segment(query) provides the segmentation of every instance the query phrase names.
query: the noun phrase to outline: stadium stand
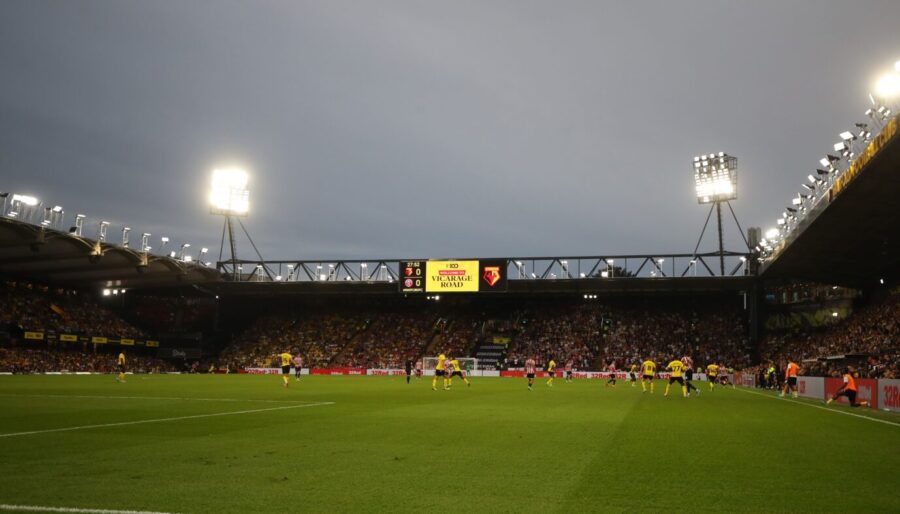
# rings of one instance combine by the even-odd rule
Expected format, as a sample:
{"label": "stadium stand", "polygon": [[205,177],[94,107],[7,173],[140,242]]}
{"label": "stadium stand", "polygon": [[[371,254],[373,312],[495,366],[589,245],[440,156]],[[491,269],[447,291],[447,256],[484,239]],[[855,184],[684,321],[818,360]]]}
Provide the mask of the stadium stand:
{"label": "stadium stand", "polygon": [[900,294],[892,294],[883,300],[866,305],[847,318],[831,325],[820,328],[802,327],[795,331],[769,334],[760,344],[761,362],[782,365],[790,357],[802,362],[804,374],[818,376],[837,376],[846,359],[835,357],[848,356],[858,361],[859,375],[871,378],[896,378],[900,372]]}
{"label": "stadium stand", "polygon": [[535,356],[542,366],[552,357],[562,364],[571,358],[578,369],[597,369],[608,361],[635,362],[649,355],[665,358],[690,352],[701,361],[727,362],[731,366],[744,366],[750,363],[745,323],[736,304],[724,306],[719,302],[692,302],[691,307],[678,307],[684,300],[585,302],[566,299],[506,302],[501,310],[494,306],[489,310],[462,302],[426,310],[404,305],[358,308],[352,314],[317,311],[300,314],[268,314],[260,317],[223,352],[219,361],[236,368],[271,366],[275,355],[285,350],[300,353],[313,367],[401,368],[406,359],[414,360],[442,352],[460,357],[475,356],[483,343],[506,350],[506,355],[498,358],[501,368],[519,368],[528,356]]}
{"label": "stadium stand", "polygon": [[[109,373],[114,372],[117,352],[90,351],[56,347],[42,348],[0,347],[0,372],[25,373],[74,372]],[[176,371],[176,366],[167,361],[138,354],[128,353],[127,370],[137,373],[143,373]]]}
{"label": "stadium stand", "polygon": [[[376,301],[344,309],[328,303],[315,309],[283,309],[258,316],[220,352],[207,352],[202,368],[236,369],[272,366],[274,356],[285,350],[303,355],[307,367],[402,368],[406,359],[414,360],[442,352],[461,357],[475,356],[482,346],[497,350],[498,369],[519,368],[528,356],[535,356],[541,367],[552,357],[561,365],[571,358],[578,370],[604,369],[610,361],[622,368],[649,356],[661,360],[688,353],[699,363],[716,362],[754,373],[773,365],[781,370],[788,356],[802,360],[805,374],[834,375],[844,361],[827,357],[853,356],[862,376],[888,378],[897,377],[900,359],[897,342],[900,324],[900,293],[862,307],[844,320],[822,327],[803,326],[769,333],[758,345],[758,360],[749,345],[747,324],[738,302],[709,299],[686,302],[681,298],[576,300],[570,298],[539,300],[525,298],[496,304],[453,302],[428,308],[400,303],[380,305]],[[149,336],[147,331],[129,324],[124,318],[139,318],[155,331],[174,326],[193,327],[210,316],[209,304],[200,300],[148,297],[134,299],[129,311],[121,314],[74,290],[44,288],[31,283],[7,281],[0,295],[0,324],[9,338],[0,355],[0,370],[20,373],[58,371],[110,372],[118,347],[77,343],[70,346],[44,341],[24,341],[22,335],[29,330],[136,338]],[[184,369],[168,361],[152,358],[149,351],[128,355],[134,371]]]}
{"label": "stadium stand", "polygon": [[21,331],[46,330],[88,335],[140,338],[149,335],[144,331],[131,325],[117,315],[76,290],[52,289],[37,286],[31,283],[5,282],[0,297],[0,323],[6,324]]}

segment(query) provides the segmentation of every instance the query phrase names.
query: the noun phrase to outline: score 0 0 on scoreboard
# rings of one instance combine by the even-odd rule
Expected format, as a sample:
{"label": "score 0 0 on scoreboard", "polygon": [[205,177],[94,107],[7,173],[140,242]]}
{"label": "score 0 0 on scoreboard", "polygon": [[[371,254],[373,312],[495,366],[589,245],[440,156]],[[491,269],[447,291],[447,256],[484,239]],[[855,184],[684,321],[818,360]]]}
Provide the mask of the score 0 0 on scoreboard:
{"label": "score 0 0 on scoreboard", "polygon": [[400,280],[400,292],[405,293],[420,293],[425,291],[425,261],[400,261],[399,266],[399,270],[401,275]]}

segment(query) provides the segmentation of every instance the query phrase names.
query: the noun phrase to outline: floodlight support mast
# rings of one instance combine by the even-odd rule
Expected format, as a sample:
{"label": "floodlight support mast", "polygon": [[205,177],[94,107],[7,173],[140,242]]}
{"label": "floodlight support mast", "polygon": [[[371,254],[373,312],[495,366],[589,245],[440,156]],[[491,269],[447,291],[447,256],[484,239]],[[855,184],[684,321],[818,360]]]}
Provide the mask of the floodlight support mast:
{"label": "floodlight support mast", "polygon": [[725,273],[724,264],[724,253],[723,232],[722,221],[721,206],[721,202],[717,201],[715,204],[717,214],[718,236],[719,251],[720,269],[720,273],[723,277]]}
{"label": "floodlight support mast", "polygon": [[226,214],[224,215],[225,221],[224,220],[222,240],[220,246],[220,252],[219,259],[221,262],[226,232],[228,237],[230,252],[230,262],[232,266],[232,277],[236,279],[238,270],[236,263],[237,259],[236,244],[232,220],[230,215]]}
{"label": "floodlight support mast", "polygon": [[[233,216],[228,214],[224,214],[225,221],[223,227],[222,239],[220,245],[219,263],[223,262],[222,259],[226,234],[228,239],[230,252],[230,259],[224,262],[231,265],[231,274],[233,279],[237,280],[240,278],[239,273],[239,261],[237,257],[236,240],[234,230],[234,223]],[[237,222],[250,244],[259,259],[260,264],[265,262],[265,261],[242,222],[237,218]],[[270,280],[273,278],[268,266],[263,265],[263,269]]]}
{"label": "floodlight support mast", "polygon": [[752,252],[751,248],[733,208],[728,200],[716,201],[712,203],[694,250],[693,255],[697,256],[699,248],[704,236],[714,209],[717,215],[718,247],[718,255],[720,262],[720,275],[725,277],[725,271],[724,262],[725,256],[731,253],[724,251],[724,228],[722,218],[722,211],[721,204],[724,203],[727,205],[744,243],[748,250]]}

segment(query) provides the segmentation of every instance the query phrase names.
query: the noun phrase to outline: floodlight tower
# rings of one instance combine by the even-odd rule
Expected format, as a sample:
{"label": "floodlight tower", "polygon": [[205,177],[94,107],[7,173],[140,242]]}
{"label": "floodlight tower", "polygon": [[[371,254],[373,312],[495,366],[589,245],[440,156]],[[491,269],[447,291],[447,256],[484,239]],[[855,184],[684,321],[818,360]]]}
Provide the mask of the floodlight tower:
{"label": "floodlight tower", "polygon": [[249,209],[249,194],[248,185],[249,177],[246,171],[238,168],[220,168],[213,170],[209,195],[210,213],[224,216],[223,232],[219,258],[221,262],[226,234],[229,242],[230,252],[230,257],[229,261],[233,277],[237,278],[238,269],[236,244],[234,230],[234,224],[235,218],[247,216]]}
{"label": "floodlight tower", "polygon": [[729,201],[737,198],[737,158],[721,152],[714,154],[695,156],[693,160],[693,173],[698,204],[711,204],[710,210],[694,252],[695,258],[713,210],[716,210],[717,217],[720,270],[721,275],[725,275],[724,261],[725,253],[724,249],[722,215],[722,203],[727,205],[737,225],[746,245],[747,241]]}

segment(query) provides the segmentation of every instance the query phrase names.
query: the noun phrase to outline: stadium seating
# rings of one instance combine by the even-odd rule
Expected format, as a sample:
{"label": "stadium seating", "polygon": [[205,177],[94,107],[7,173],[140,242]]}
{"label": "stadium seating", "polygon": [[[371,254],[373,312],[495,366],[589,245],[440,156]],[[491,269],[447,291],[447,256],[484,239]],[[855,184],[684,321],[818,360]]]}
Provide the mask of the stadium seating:
{"label": "stadium seating", "polygon": [[147,333],[131,325],[110,310],[103,307],[82,294],[71,290],[51,290],[28,283],[5,282],[0,295],[0,323],[22,330],[49,330],[77,334],[139,338],[146,337]]}
{"label": "stadium seating", "polygon": [[[404,362],[444,352],[459,357],[473,356],[481,346],[489,345],[501,368],[519,368],[530,355],[543,367],[552,356],[561,368],[570,358],[578,370],[601,370],[614,361],[621,370],[648,357],[661,361],[688,353],[698,365],[713,362],[754,373],[773,362],[780,370],[788,356],[802,360],[805,374],[832,375],[840,365],[829,365],[823,357],[845,354],[862,354],[860,372],[864,376],[889,378],[898,376],[900,357],[897,343],[900,327],[900,295],[895,295],[861,308],[841,322],[822,328],[805,328],[767,335],[759,344],[757,357],[748,345],[747,327],[739,303],[712,300],[640,299],[588,301],[531,299],[489,305],[452,302],[425,309],[409,304],[357,305],[351,310],[325,304],[315,309],[268,311],[250,322],[217,356],[207,357],[199,369],[272,367],[276,355],[284,351],[301,354],[307,367],[403,368]],[[0,324],[8,334],[18,334],[0,355],[0,371],[28,372],[51,371],[110,371],[117,347],[91,348],[87,343],[71,347],[21,341],[24,330],[40,330],[123,337],[147,337],[147,333],[85,295],[7,281],[0,297]],[[171,326],[174,308],[190,313],[187,324],[207,316],[208,305],[172,300],[143,299],[135,302],[130,315],[148,322],[155,330]],[[138,352],[129,358],[135,370],[170,370],[176,367]]]}
{"label": "stadium seating", "polygon": [[882,301],[865,306],[847,318],[835,324],[818,329],[808,327],[791,332],[769,334],[760,344],[760,356],[764,366],[770,362],[782,367],[788,356],[802,363],[803,373],[809,375],[828,376],[837,375],[845,362],[824,360],[830,356],[853,354],[866,356],[859,367],[860,375],[872,378],[896,378],[900,369],[900,294],[892,294]]}

